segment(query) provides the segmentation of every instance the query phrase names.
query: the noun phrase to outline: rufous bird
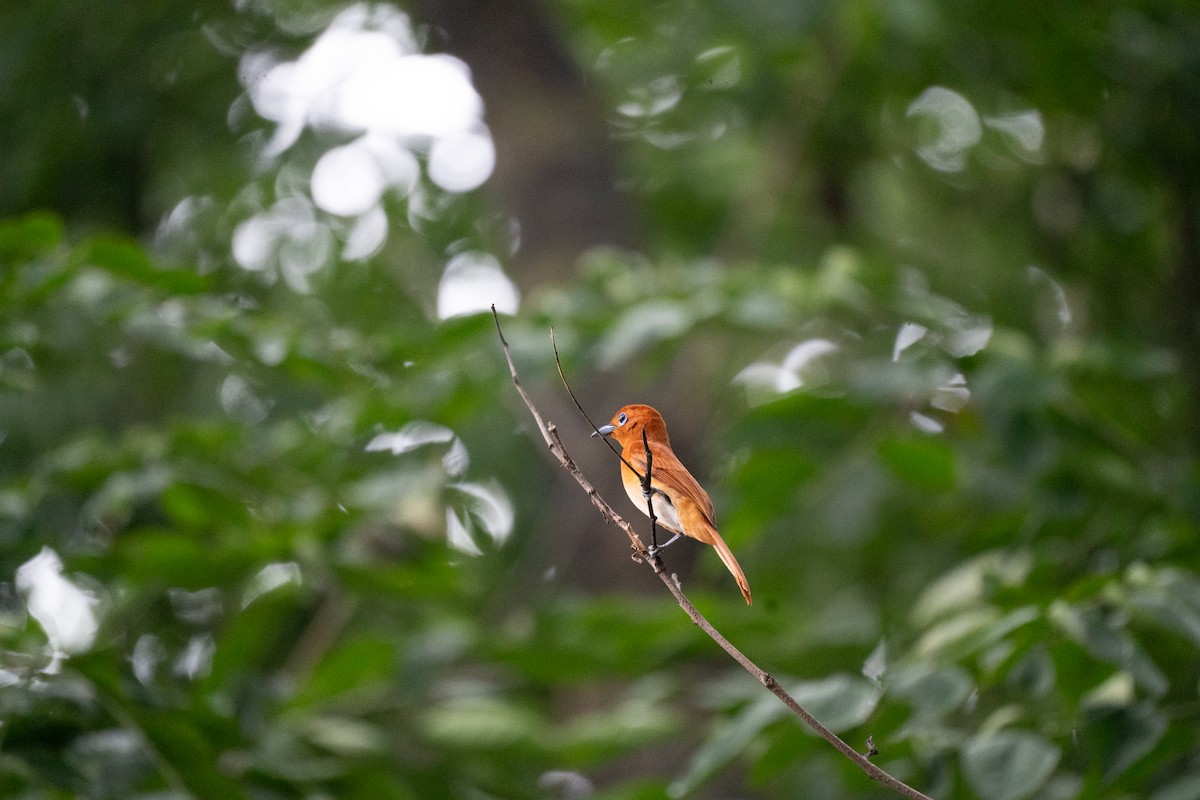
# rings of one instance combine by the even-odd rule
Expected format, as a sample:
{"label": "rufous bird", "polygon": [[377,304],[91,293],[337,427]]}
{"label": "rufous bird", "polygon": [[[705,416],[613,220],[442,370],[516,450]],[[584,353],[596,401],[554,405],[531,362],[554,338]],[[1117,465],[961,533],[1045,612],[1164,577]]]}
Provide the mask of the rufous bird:
{"label": "rufous bird", "polygon": [[649,516],[642,479],[647,469],[646,445],[650,451],[650,501],[657,523],[676,535],[662,547],[666,547],[681,534],[714,547],[725,566],[734,577],[747,603],[751,604],[751,592],[746,578],[739,564],[715,527],[713,504],[708,494],[675,455],[671,447],[662,415],[650,405],[634,404],[622,407],[607,425],[600,426],[592,435],[610,436],[622,446],[624,460],[621,467],[622,482],[627,495],[638,509]]}

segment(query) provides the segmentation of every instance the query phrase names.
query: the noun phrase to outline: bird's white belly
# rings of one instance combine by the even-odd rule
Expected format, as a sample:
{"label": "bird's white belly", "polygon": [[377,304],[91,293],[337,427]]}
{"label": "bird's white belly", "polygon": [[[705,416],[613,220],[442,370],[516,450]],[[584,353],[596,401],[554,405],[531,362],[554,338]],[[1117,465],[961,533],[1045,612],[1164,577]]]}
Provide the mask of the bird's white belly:
{"label": "bird's white belly", "polygon": [[[652,506],[659,525],[678,533],[682,533],[683,529],[676,509],[659,490],[652,493]],[[632,482],[624,486],[628,496],[635,507],[648,516],[646,500],[642,493],[640,484]]]}

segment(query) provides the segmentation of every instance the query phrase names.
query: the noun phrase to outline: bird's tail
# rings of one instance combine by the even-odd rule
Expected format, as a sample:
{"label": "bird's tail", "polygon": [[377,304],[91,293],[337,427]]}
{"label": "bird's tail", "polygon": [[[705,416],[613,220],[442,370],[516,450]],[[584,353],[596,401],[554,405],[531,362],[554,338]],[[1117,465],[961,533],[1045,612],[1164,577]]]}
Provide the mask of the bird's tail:
{"label": "bird's tail", "polygon": [[737,560],[720,535],[713,526],[709,526],[708,532],[712,539],[711,543],[717,551],[718,555],[728,570],[734,577],[742,594],[748,605],[752,604],[751,593],[747,580]]}
{"label": "bird's tail", "polygon": [[738,562],[710,520],[709,516],[691,502],[681,502],[677,504],[683,533],[691,537],[714,547],[723,563],[736,580],[740,590],[748,605],[752,603],[748,582]]}

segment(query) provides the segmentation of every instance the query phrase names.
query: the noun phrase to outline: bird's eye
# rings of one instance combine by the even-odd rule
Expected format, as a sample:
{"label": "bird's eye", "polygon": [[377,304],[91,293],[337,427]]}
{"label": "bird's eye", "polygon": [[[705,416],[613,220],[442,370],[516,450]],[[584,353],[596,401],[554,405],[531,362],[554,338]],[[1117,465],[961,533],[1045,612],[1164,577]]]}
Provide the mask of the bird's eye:
{"label": "bird's eye", "polygon": [[624,425],[627,420],[627,415],[623,412],[618,415],[618,425]]}

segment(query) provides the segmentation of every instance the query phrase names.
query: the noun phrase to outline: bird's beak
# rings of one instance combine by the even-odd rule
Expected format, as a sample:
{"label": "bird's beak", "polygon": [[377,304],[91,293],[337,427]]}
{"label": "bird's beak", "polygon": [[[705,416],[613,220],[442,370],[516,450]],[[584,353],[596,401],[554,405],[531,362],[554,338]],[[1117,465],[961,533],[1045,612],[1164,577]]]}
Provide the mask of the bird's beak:
{"label": "bird's beak", "polygon": [[607,424],[602,426],[601,426],[591,434],[592,438],[598,435],[603,436],[610,436],[615,429],[615,425]]}

